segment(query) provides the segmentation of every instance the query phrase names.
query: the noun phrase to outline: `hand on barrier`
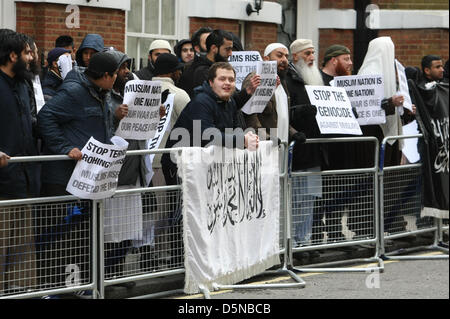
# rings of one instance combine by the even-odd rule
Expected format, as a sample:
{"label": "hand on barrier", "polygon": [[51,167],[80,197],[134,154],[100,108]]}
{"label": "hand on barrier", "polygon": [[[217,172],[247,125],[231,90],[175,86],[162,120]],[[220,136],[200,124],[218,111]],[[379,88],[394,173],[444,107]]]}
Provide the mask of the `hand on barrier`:
{"label": "hand on barrier", "polygon": [[82,159],[82,152],[77,148],[73,148],[68,154],[69,157],[73,159],[77,160],[77,161]]}
{"label": "hand on barrier", "polygon": [[258,135],[251,133],[253,132],[248,132],[244,137],[245,148],[252,151],[256,150],[258,147],[259,142],[259,138]]}
{"label": "hand on barrier", "polygon": [[3,167],[7,166],[8,165],[8,161],[10,158],[11,157],[6,154],[2,152],[0,152],[0,168]]}
{"label": "hand on barrier", "polygon": [[292,137],[296,142],[300,144],[304,144],[306,141],[306,135],[302,132],[296,132]]}

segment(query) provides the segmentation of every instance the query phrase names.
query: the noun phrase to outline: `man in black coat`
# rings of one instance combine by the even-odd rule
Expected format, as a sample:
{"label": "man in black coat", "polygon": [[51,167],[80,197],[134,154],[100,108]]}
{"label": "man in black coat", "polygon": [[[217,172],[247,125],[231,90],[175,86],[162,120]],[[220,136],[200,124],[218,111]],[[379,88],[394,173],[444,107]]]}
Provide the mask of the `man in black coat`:
{"label": "man in black coat", "polygon": [[227,62],[232,53],[233,47],[233,36],[228,32],[221,30],[215,30],[207,37],[206,41],[207,53],[205,57],[197,55],[195,56],[191,66],[184,71],[182,76],[179,81],[178,86],[187,92],[192,100],[194,97],[194,88],[203,84],[204,81],[207,80],[208,75],[208,71],[212,64],[216,62]]}
{"label": "man in black coat", "polygon": [[[31,108],[31,96],[26,81],[26,73],[32,60],[32,50],[27,42],[28,38],[24,35],[8,30],[0,30],[0,138],[0,200],[17,199],[35,197],[39,194],[39,165],[35,163],[9,163],[5,160],[11,157],[38,155],[33,134]],[[36,273],[34,239],[31,209],[26,205],[20,206],[4,206],[0,208],[0,293],[17,293],[16,289],[32,288],[36,283]],[[8,282],[8,288],[4,284]]]}
{"label": "man in black coat", "polygon": [[[323,81],[319,70],[315,61],[315,49],[311,40],[307,39],[298,39],[291,44],[290,49],[292,57],[292,61],[289,65],[287,76],[287,84],[291,101],[290,124],[296,131],[304,133],[307,139],[320,137],[320,133],[315,116],[317,112],[316,107],[310,103],[306,90],[305,85],[323,85]],[[312,175],[310,176],[301,176],[293,178],[292,205],[292,213],[294,228],[294,245],[299,246],[309,244],[312,238],[313,213],[318,199],[322,197],[322,180],[320,175]],[[297,143],[293,149],[292,171],[296,172],[320,172],[326,153],[322,148],[320,144],[303,144]]]}

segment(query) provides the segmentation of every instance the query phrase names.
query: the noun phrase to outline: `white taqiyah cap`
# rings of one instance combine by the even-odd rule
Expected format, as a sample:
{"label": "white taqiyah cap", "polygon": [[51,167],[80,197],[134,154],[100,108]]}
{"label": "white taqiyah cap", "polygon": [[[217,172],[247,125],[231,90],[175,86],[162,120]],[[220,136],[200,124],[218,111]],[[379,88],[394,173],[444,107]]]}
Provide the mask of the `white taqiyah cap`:
{"label": "white taqiyah cap", "polygon": [[289,51],[287,47],[281,43],[270,43],[266,48],[264,52],[264,56],[269,56],[270,53],[277,49],[282,48],[283,48]]}
{"label": "white taqiyah cap", "polygon": [[151,51],[157,49],[167,49],[171,53],[173,52],[171,46],[169,42],[165,40],[155,40],[150,44],[149,51]]}

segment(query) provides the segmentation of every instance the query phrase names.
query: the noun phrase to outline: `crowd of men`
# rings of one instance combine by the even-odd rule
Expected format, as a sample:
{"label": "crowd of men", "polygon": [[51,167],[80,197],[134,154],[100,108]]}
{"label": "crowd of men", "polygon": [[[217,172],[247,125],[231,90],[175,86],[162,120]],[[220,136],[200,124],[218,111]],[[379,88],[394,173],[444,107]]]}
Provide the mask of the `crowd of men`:
{"label": "crowd of men", "polygon": [[[239,111],[261,83],[260,75],[250,73],[240,90],[236,90],[236,73],[232,66],[227,62],[233,51],[242,50],[242,45],[235,35],[226,31],[203,27],[193,34],[192,38],[179,41],[174,49],[166,40],[155,40],[150,45],[147,66],[134,73],[130,72],[132,59],[114,48],[105,47],[103,38],[97,34],[88,34],[76,51],[72,37],[62,36],[56,40],[55,48],[49,51],[45,68],[41,71],[36,43],[29,36],[5,29],[0,30],[0,128],[0,200],[67,195],[66,187],[76,163],[82,156],[81,150],[91,136],[101,143],[109,144],[119,123],[128,113],[128,106],[123,104],[124,90],[127,81],[134,79],[160,81],[164,92],[175,94],[174,108],[171,119],[171,126],[165,135],[161,148],[180,146],[176,137],[170,136],[170,129],[183,128],[192,133],[196,122],[200,124],[201,133],[212,128],[219,129],[222,145],[252,149],[257,149],[260,139],[270,139],[270,128],[277,128],[278,139],[282,141],[297,141],[293,155],[292,170],[298,172],[316,172],[328,169],[360,168],[369,166],[373,160],[370,151],[357,150],[346,144],[342,148],[324,147],[318,144],[304,144],[306,139],[322,137],[315,118],[317,110],[309,101],[305,85],[329,85],[335,76],[351,75],[353,71],[350,49],[337,43],[326,50],[321,69],[317,60],[316,44],[308,39],[297,39],[288,47],[280,43],[271,43],[264,49],[263,60],[277,62],[278,85],[281,85],[288,99],[288,108],[274,95],[262,113],[248,115]],[[385,95],[382,105],[387,117],[386,124],[362,126],[364,136],[375,136],[381,140],[385,136],[400,133],[401,124],[414,119],[414,111],[399,112],[405,98],[397,93],[394,60],[395,56],[394,45],[389,37],[382,37],[371,41],[365,61],[357,74],[383,74],[385,81]],[[19,224],[23,216],[31,220],[31,210],[0,207],[0,294],[4,290],[2,277],[13,270],[7,267],[24,267],[30,271],[34,262],[33,233],[23,237],[22,245],[12,245],[7,239],[17,237],[17,228],[3,220],[10,214],[18,214],[9,219]],[[314,202],[319,203],[322,196],[322,180],[318,174],[295,180],[293,214],[297,226],[293,236],[298,245],[307,244],[311,239],[311,227],[316,218],[314,206],[305,206],[301,203]],[[147,184],[145,177],[149,170],[142,156],[128,156],[119,177],[119,187],[162,186],[176,183],[176,163],[167,154],[155,157],[152,167],[154,172],[151,184]],[[439,56],[429,55],[423,58],[421,68],[407,68],[407,76],[418,85],[448,80],[448,60],[445,65]],[[38,163],[7,163],[12,157],[39,155],[67,155],[74,161],[57,161]],[[388,147],[386,161],[390,165],[401,164],[401,149],[398,142]],[[30,257],[19,265],[8,259],[16,255],[15,250]],[[143,141],[129,140],[129,150],[146,148]],[[191,141],[184,146],[206,146],[211,140]],[[168,216],[162,216],[158,222],[163,226],[167,223]],[[157,235],[165,242],[166,231],[162,230]],[[333,232],[336,239],[342,237],[341,229]],[[33,285],[33,282],[16,282],[20,286]],[[165,205],[163,196],[158,198],[158,205]],[[242,128],[231,133],[226,128]],[[247,128],[254,128],[254,132],[243,133]],[[35,280],[36,276],[28,274],[24,277]],[[39,86],[44,100],[40,101]],[[254,134],[259,131],[267,134]]]}

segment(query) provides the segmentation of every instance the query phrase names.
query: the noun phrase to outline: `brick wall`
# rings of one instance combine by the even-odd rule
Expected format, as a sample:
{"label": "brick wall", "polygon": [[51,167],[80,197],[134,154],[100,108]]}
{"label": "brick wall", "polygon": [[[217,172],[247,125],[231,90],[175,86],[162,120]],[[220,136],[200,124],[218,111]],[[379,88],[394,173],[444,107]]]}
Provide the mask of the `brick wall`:
{"label": "brick wall", "polygon": [[426,0],[372,0],[372,2],[380,7],[380,9],[400,9],[431,10],[449,10],[449,4],[448,0],[432,0],[434,1]]}
{"label": "brick wall", "polygon": [[[259,51],[262,56],[265,48],[269,43],[277,42],[277,25],[272,23],[252,22],[245,22],[245,39],[244,50],[252,50]],[[240,30],[239,21],[235,20],[211,18],[190,18],[190,36],[201,27],[208,26],[214,29],[222,29],[233,33],[238,36],[240,36]]]}
{"label": "brick wall", "polygon": [[39,3],[35,3],[17,2],[16,10],[17,22],[16,30],[33,37],[37,44],[40,53],[44,52],[46,54],[53,48],[56,38],[61,35],[69,35],[74,38],[75,46],[78,48],[86,34],[91,33],[98,33],[104,38],[105,46],[114,46],[119,50],[124,51],[125,47],[125,11],[120,10],[79,6],[80,10],[80,29],[70,29],[66,27],[66,18],[71,14],[65,12],[66,5]]}
{"label": "brick wall", "polygon": [[449,57],[449,34],[448,30],[440,29],[415,29],[411,30],[380,30],[379,36],[390,36],[396,47],[396,57],[404,66],[420,66],[420,63],[423,56],[430,54],[440,55],[443,59],[444,63]]}
{"label": "brick wall", "polygon": [[353,9],[354,7],[354,0],[321,0],[320,3],[320,9],[332,8],[341,9]]}
{"label": "brick wall", "polygon": [[353,44],[354,36],[354,31],[352,30],[323,29],[321,29],[319,33],[319,38],[320,48],[318,58],[318,64],[321,68],[322,64],[324,55],[326,49],[330,46],[334,44],[340,44],[345,46],[349,48],[351,52],[353,52],[354,42]]}

